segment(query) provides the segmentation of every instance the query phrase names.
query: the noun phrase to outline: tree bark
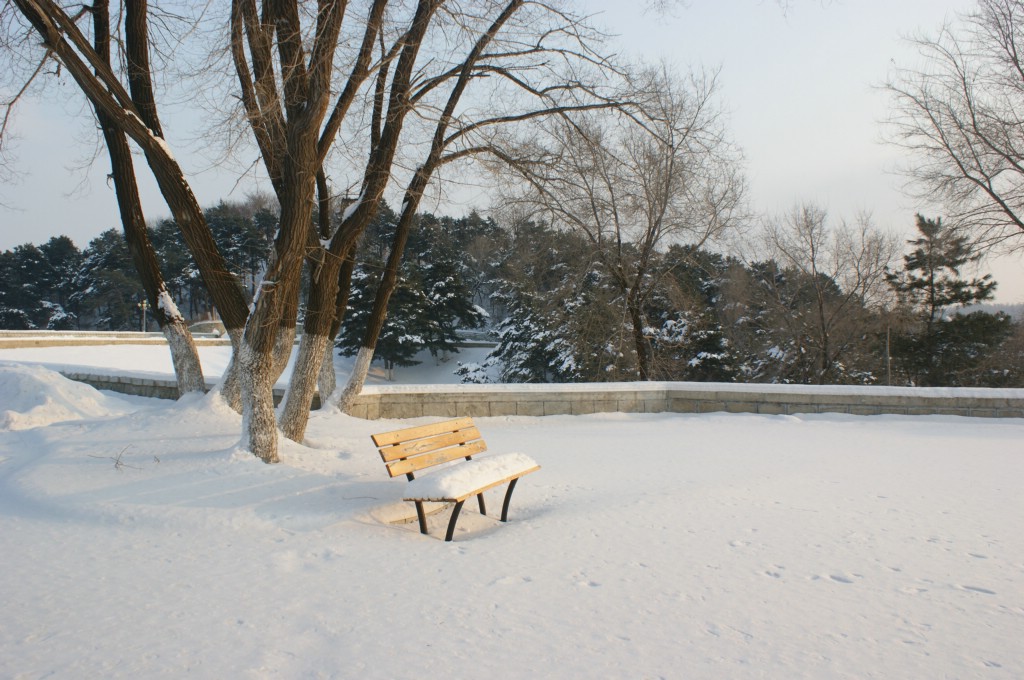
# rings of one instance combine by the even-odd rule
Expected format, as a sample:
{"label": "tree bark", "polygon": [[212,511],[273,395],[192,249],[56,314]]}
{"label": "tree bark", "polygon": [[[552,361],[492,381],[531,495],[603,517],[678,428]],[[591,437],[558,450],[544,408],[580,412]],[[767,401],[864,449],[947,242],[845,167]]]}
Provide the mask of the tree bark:
{"label": "tree bark", "polygon": [[375,349],[385,322],[389,300],[397,285],[398,275],[402,257],[414,220],[420,199],[429,179],[431,169],[421,168],[417,173],[406,192],[402,213],[397,224],[391,250],[380,280],[367,326],[356,361],[345,388],[337,404],[339,410],[347,413],[363,387]]}
{"label": "tree bark", "polygon": [[343,391],[337,392],[337,396],[332,399],[331,406],[337,410],[346,413],[350,411],[356,398],[361,392],[373,358],[374,348],[363,346],[358,351],[351,375]]}
{"label": "tree bark", "polygon": [[[161,273],[157,256],[147,231],[130,151],[125,135],[101,108],[94,107],[108,151],[119,210],[127,244],[144,289],[150,309],[167,340],[175,372],[179,396],[192,392],[204,392],[205,382],[197,350],[183,318],[168,293]],[[110,63],[109,1],[98,0],[93,4],[94,46],[98,56],[106,65]]]}
{"label": "tree bark", "polygon": [[[178,163],[163,144],[158,144],[162,153],[155,153],[150,145],[142,144],[143,150],[161,191],[194,258],[204,283],[229,333],[243,329],[248,313],[248,306],[243,287],[224,260],[206,224],[205,217]],[[126,48],[128,59],[128,75],[131,97],[141,119],[151,136],[163,143],[163,133],[154,96],[149,58],[149,43],[146,0],[127,0],[125,11]]]}
{"label": "tree bark", "polygon": [[[338,328],[333,322],[337,319],[339,282],[343,263],[354,249],[357,240],[379,206],[391,174],[391,168],[406,116],[412,107],[409,98],[416,58],[428,26],[439,3],[432,0],[420,0],[410,29],[400,42],[401,52],[390,90],[387,116],[381,131],[374,130],[374,144],[364,176],[361,193],[348,217],[343,219],[324,254],[318,270],[312,281],[302,343],[312,345],[300,349],[281,420],[289,439],[302,439],[307,421],[317,378],[320,374],[326,348],[332,343]],[[385,79],[378,79],[377,99],[382,101]],[[376,2],[372,11],[382,12],[383,7]],[[322,405],[328,400],[321,396]]]}
{"label": "tree bark", "polygon": [[339,286],[336,301],[336,313],[329,332],[330,344],[325,353],[325,365],[321,367],[319,382],[321,408],[326,408],[333,403],[332,399],[337,389],[337,376],[334,368],[333,355],[334,340],[337,336],[346,313],[351,291],[351,282],[355,267],[355,258],[354,253],[350,251],[343,264],[339,276]]}
{"label": "tree bark", "polygon": [[[260,102],[248,96],[259,89],[249,80],[243,52],[235,46],[234,55],[251,124],[275,148],[283,150],[281,158],[265,159],[269,170],[280,176],[275,186],[282,211],[273,259],[259,288],[244,331],[239,355],[245,444],[252,453],[268,464],[278,462],[278,441],[272,390],[275,377],[275,349],[281,349],[282,325],[287,335],[289,309],[298,294],[304,252],[309,239],[317,176],[322,166],[317,136],[327,110],[333,59],[346,3],[336,0],[322,2],[316,18],[316,34],[307,56],[298,6],[286,3],[264,3],[262,21],[257,20],[253,1],[235,0],[232,31],[237,39],[241,30],[248,32],[250,47],[260,69],[273,68],[274,61],[266,61],[266,47],[275,35],[281,74],[282,96],[264,100],[268,110],[251,108]],[[265,128],[261,122],[268,120],[284,121],[283,130]],[[273,73],[257,73],[257,80],[273,82]]]}
{"label": "tree bark", "polygon": [[334,335],[331,335],[325,349],[323,358],[317,381],[317,387],[320,399],[320,408],[323,409],[335,391],[337,386],[337,376],[334,361],[334,345],[333,341]]}
{"label": "tree bark", "polygon": [[286,397],[281,410],[280,426],[284,435],[295,441],[301,441],[308,421],[308,415],[326,353],[332,346],[333,337],[329,335],[336,310],[339,265],[329,257],[318,270],[317,275],[321,280],[311,285],[307,302],[303,336],[292,372]]}
{"label": "tree bark", "polygon": [[628,300],[627,305],[631,323],[635,350],[637,355],[637,372],[639,381],[647,381],[651,380],[650,354],[647,339],[644,335],[644,321],[640,303]]}
{"label": "tree bark", "polygon": [[[226,266],[206,225],[204,217],[180,167],[161,136],[145,124],[137,112],[135,103],[108,66],[104,63],[66,12],[51,0],[15,0],[15,4],[40,35],[44,43],[57,57],[93,106],[102,111],[126,134],[143,149],[162,193],[195,259],[204,282],[228,329],[242,329],[247,313],[247,303],[240,284]],[[148,38],[143,31],[128,40],[127,50],[132,55],[149,49]],[[136,2],[131,4],[134,10],[145,10],[145,3]]]}

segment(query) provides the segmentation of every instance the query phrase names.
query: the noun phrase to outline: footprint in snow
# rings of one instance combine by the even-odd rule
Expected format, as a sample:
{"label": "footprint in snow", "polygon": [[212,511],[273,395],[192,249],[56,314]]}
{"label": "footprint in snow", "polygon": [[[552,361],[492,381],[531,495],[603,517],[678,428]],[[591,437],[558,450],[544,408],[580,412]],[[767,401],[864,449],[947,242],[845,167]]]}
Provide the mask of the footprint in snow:
{"label": "footprint in snow", "polygon": [[[837,583],[846,584],[851,584],[855,583],[855,579],[860,579],[864,577],[859,574],[852,574],[848,575],[842,574],[833,574],[828,575],[827,579]],[[826,578],[820,575],[816,575],[811,578],[811,580],[823,580]]]}

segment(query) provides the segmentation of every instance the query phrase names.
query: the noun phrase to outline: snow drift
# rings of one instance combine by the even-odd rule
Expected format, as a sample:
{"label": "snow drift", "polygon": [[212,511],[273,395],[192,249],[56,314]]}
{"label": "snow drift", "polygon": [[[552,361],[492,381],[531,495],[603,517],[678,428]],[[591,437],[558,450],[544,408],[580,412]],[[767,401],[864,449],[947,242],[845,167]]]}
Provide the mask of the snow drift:
{"label": "snow drift", "polygon": [[429,421],[363,421],[338,415],[313,413],[305,446],[284,442],[281,465],[266,466],[238,449],[240,418],[211,397],[172,402],[136,399],[121,402],[38,369],[3,366],[0,399],[5,411],[33,416],[35,428],[0,430],[0,678],[417,678],[427,676],[525,678],[1024,678],[1024,493],[1024,421],[931,416],[771,416],[740,414],[616,414],[475,419],[493,451],[524,451],[543,468],[523,479],[507,525],[465,509],[453,544],[419,534],[415,523],[388,523],[413,509],[401,500],[406,483],[389,478],[368,435]]}
{"label": "snow drift", "polygon": [[37,366],[0,362],[0,430],[21,430],[48,425],[52,423],[121,414],[134,410],[125,400],[100,393],[86,385],[69,381],[53,371]]}

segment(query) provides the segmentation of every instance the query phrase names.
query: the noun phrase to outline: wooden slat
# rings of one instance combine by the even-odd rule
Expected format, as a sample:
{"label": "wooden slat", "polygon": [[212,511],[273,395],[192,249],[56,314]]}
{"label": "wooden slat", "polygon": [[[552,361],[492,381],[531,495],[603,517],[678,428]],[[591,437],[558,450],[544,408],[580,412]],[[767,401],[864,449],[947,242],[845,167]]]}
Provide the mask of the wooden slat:
{"label": "wooden slat", "polygon": [[388,463],[387,467],[391,477],[405,474],[467,456],[476,454],[486,450],[486,443],[482,440],[476,440],[465,445],[454,446],[449,448],[434,452]]}
{"label": "wooden slat", "polygon": [[472,418],[466,417],[416,427],[408,428],[372,435],[375,445],[379,447],[391,445],[396,443],[443,433],[456,431],[474,426]]}
{"label": "wooden slat", "polygon": [[538,465],[502,479],[495,481],[458,498],[413,498],[407,497],[402,500],[409,501],[423,501],[446,502],[459,502],[495,487],[533,472],[539,470],[540,466]]}
{"label": "wooden slat", "polygon": [[482,438],[479,431],[475,426],[455,432],[447,432],[437,435],[398,443],[392,446],[385,446],[380,448],[380,455],[385,462],[419,455]]}

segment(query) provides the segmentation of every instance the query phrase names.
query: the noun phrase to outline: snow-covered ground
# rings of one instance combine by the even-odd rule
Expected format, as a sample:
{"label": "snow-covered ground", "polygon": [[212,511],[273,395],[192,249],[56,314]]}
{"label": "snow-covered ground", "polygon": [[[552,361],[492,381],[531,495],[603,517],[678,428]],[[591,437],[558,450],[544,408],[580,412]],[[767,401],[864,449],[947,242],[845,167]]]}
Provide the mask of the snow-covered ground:
{"label": "snow-covered ground", "polygon": [[[467,503],[454,544],[440,540],[445,516],[434,516],[434,536],[422,537],[413,524],[387,523],[406,512],[402,481],[388,479],[368,435],[429,420],[371,422],[314,412],[305,446],[285,442],[280,466],[265,466],[238,449],[240,418],[210,397],[170,402],[102,394],[33,363],[8,363],[0,352],[0,678],[463,678],[1024,678],[1024,421],[928,416],[605,415],[477,419],[492,450],[526,452],[543,467],[519,483],[507,525],[477,515]],[[115,367],[132,362],[125,348],[116,348]]]}
{"label": "snow-covered ground", "polygon": [[[42,365],[58,371],[91,372],[103,375],[108,374],[130,375],[140,377],[173,379],[174,375],[170,354],[165,345],[115,345],[9,348],[0,348],[0,361],[11,361]],[[464,348],[458,354],[435,358],[425,351],[416,358],[422,363],[412,366],[395,368],[394,380],[406,384],[445,384],[460,383],[460,378],[453,373],[458,367],[458,363],[482,362],[489,352],[489,348]],[[213,382],[222,375],[230,359],[230,346],[201,346],[197,348],[206,379]],[[390,384],[380,363],[373,363],[365,384]],[[348,376],[355,358],[335,356],[335,366],[341,379]],[[291,372],[290,362],[278,384],[284,387]]]}

